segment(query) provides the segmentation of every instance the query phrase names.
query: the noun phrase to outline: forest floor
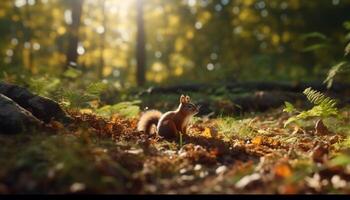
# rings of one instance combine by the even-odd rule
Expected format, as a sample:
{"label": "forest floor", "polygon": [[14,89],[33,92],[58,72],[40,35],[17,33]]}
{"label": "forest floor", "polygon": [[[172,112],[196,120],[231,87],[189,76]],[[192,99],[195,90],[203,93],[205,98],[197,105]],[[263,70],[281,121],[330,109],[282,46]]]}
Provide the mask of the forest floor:
{"label": "forest floor", "polygon": [[291,115],[283,112],[281,107],[263,113],[247,115],[240,117],[195,118],[189,128],[189,133],[183,136],[182,141],[167,141],[155,135],[148,135],[136,131],[137,118],[127,118],[116,115],[109,118],[103,118],[91,113],[83,113],[79,111],[71,111],[70,115],[74,118],[74,123],[67,127],[55,121],[51,122],[44,130],[31,134],[22,134],[11,136],[0,135],[0,193],[105,193],[160,194],[235,193],[272,193],[284,194],[307,193],[350,193],[350,155],[348,150],[350,143],[349,131],[350,127],[349,111],[341,110],[344,119],[340,121],[324,121],[331,131],[315,130],[315,121],[310,121],[301,126],[295,124],[284,128],[284,123]]}

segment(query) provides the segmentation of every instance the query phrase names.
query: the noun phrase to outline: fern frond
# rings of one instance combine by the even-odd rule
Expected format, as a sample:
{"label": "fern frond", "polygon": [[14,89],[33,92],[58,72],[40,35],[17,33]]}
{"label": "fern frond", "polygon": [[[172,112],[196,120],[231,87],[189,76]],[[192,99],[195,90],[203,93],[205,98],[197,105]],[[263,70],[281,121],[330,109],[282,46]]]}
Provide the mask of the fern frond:
{"label": "fern frond", "polygon": [[310,32],[312,33],[303,34],[301,37],[302,40],[305,40],[311,38],[315,38],[323,40],[327,40],[327,36],[319,32]]}
{"label": "fern frond", "polygon": [[296,111],[295,107],[289,102],[285,102],[285,109],[284,107],[283,112],[292,113]]}
{"label": "fern frond", "polygon": [[86,92],[90,94],[96,95],[100,95],[101,93],[107,89],[107,84],[100,82],[96,82],[98,83],[93,83],[89,85],[86,89]]}
{"label": "fern frond", "polygon": [[[328,89],[332,87],[334,79],[335,76],[340,73],[343,69],[348,63],[346,62],[341,62],[335,65],[329,70],[327,78],[325,79],[323,83],[326,84]],[[349,52],[350,50],[350,44],[349,46]]]}
{"label": "fern frond", "polygon": [[[285,127],[289,124],[298,120],[306,119],[312,117],[319,117],[324,118],[337,115],[338,113],[338,109],[336,108],[337,102],[336,100],[332,99],[329,97],[327,97],[323,94],[322,93],[312,89],[313,88],[308,88],[303,91],[309,101],[315,105],[309,110],[300,112],[298,115],[291,117],[286,121],[284,125]],[[290,111],[294,108],[291,104],[291,106],[286,103],[286,107],[285,111]]]}
{"label": "fern frond", "polygon": [[316,91],[309,87],[310,88],[305,89],[303,93],[305,94],[308,100],[312,103],[316,105],[319,105],[326,108],[335,107],[337,103],[336,100],[330,98],[325,96],[325,95],[320,92]]}
{"label": "fern frond", "polygon": [[346,57],[349,53],[350,55],[350,42],[349,42],[346,47],[345,50],[345,55]]}

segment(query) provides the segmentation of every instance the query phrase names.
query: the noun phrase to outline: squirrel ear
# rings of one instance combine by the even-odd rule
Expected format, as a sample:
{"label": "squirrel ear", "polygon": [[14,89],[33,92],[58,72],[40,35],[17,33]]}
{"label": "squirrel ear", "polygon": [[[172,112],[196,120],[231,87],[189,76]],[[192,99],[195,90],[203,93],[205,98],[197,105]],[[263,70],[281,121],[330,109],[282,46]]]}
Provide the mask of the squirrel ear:
{"label": "squirrel ear", "polygon": [[180,97],[180,103],[185,103],[186,101],[186,97],[182,94]]}
{"label": "squirrel ear", "polygon": [[186,102],[189,103],[190,101],[190,97],[188,96],[186,96]]}

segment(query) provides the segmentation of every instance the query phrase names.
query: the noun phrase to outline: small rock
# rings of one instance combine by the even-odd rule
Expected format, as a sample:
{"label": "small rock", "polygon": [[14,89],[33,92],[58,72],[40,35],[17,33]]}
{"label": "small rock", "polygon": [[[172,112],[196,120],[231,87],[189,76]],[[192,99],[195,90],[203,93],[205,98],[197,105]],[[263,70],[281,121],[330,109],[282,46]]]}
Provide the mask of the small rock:
{"label": "small rock", "polygon": [[202,169],[202,165],[198,164],[196,164],[194,168],[195,171],[198,171]]}
{"label": "small rock", "polygon": [[331,182],[334,188],[337,189],[338,189],[346,187],[347,183],[345,180],[341,179],[342,178],[338,175],[334,175],[331,179]]}
{"label": "small rock", "polygon": [[261,178],[260,174],[256,173],[253,174],[245,176],[242,178],[235,184],[236,188],[243,189],[251,183],[260,179]]}
{"label": "small rock", "polygon": [[73,184],[72,184],[70,188],[70,191],[74,193],[77,192],[85,190],[86,187],[85,184],[77,182]]}
{"label": "small rock", "polygon": [[181,178],[181,180],[186,181],[190,181],[194,180],[195,177],[192,175],[182,175]]}
{"label": "small rock", "polygon": [[225,172],[226,170],[227,172],[227,167],[225,165],[218,167],[216,170],[216,174],[221,174]]}
{"label": "small rock", "polygon": [[129,149],[131,150],[126,150],[126,152],[132,154],[137,155],[143,153],[143,149]]}
{"label": "small rock", "polygon": [[180,174],[184,174],[188,171],[184,168],[180,170]]}

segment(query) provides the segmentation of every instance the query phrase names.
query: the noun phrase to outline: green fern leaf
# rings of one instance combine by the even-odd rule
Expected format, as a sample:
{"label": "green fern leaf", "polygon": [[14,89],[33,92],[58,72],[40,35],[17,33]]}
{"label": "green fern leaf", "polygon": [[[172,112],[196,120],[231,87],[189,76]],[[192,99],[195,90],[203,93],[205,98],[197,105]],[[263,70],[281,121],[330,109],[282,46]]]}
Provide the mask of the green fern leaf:
{"label": "green fern leaf", "polygon": [[104,91],[107,89],[107,84],[106,84],[99,82],[97,83],[93,83],[88,86],[86,90],[87,93],[95,95],[99,95]]}
{"label": "green fern leaf", "polygon": [[345,50],[345,56],[347,56],[350,52],[350,42],[349,42],[346,47]]}
{"label": "green fern leaf", "polygon": [[323,40],[327,40],[327,36],[319,32],[310,32],[312,33],[308,33],[301,36],[301,39],[304,40],[311,38],[317,38]]}
{"label": "green fern leaf", "polygon": [[[348,62],[341,62],[335,65],[329,70],[327,78],[325,79],[323,83],[326,84],[328,89],[332,87],[334,79],[334,77],[342,71],[344,67],[347,63]],[[349,51],[350,49],[350,44],[349,46]]]}
{"label": "green fern leaf", "polygon": [[[325,118],[338,115],[338,109],[336,108],[337,102],[337,101],[326,96],[320,92],[317,91],[310,88],[308,88],[303,91],[309,101],[315,105],[309,110],[300,112],[299,114],[290,118],[286,121],[284,125],[285,127],[289,124],[296,121],[306,119],[312,117],[318,117]],[[286,107],[285,110],[287,111],[291,111],[293,107],[293,106],[286,103]]]}
{"label": "green fern leaf", "polygon": [[296,111],[295,107],[289,102],[285,102],[285,109],[284,107],[283,112],[292,113]]}

